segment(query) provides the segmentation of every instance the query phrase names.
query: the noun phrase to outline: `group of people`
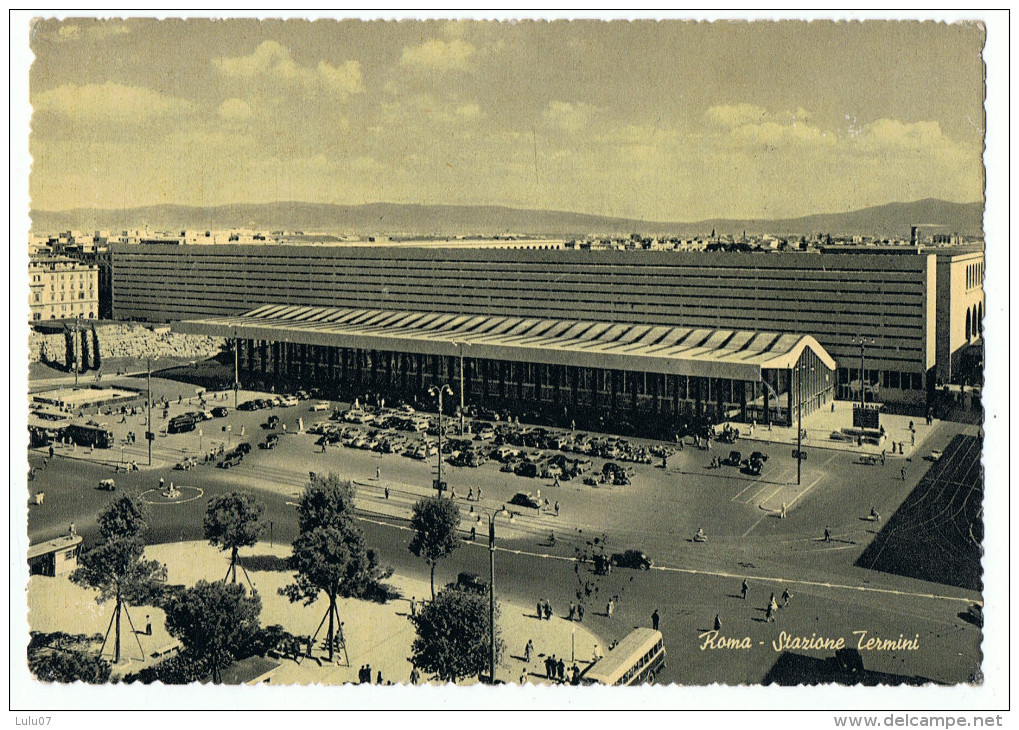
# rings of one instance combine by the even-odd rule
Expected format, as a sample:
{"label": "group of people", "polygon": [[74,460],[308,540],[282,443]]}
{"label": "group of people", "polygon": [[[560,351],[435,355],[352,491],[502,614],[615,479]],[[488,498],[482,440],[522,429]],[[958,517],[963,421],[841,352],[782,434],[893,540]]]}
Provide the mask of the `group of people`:
{"label": "group of people", "polygon": [[538,601],[536,606],[537,616],[539,620],[543,619],[550,620],[553,614],[552,607],[547,599],[543,599]]}
{"label": "group of people", "polygon": [[[776,595],[773,591],[770,595],[765,611],[765,618],[767,622],[774,622],[779,606]],[[786,587],[781,594],[782,608],[787,607],[793,594]],[[747,579],[744,579],[741,585],[740,596],[743,600],[747,600],[749,593],[749,583]],[[716,631],[721,629],[721,624],[720,615],[716,614],[714,627]]]}
{"label": "group of people", "polygon": [[576,604],[570,603],[568,620],[582,622],[584,614],[584,608],[583,604]]}
{"label": "group of people", "polygon": [[578,665],[575,663],[571,666],[569,679],[566,675],[566,666],[563,659],[553,655],[546,658],[544,662],[546,674],[546,678],[556,683],[564,683],[568,681],[573,685],[578,685],[580,682],[580,671]]}
{"label": "group of people", "polygon": [[[370,664],[365,664],[359,669],[358,676],[358,682],[361,684],[372,684],[372,670]],[[379,670],[377,676],[375,684],[380,685],[384,684],[381,670]]]}

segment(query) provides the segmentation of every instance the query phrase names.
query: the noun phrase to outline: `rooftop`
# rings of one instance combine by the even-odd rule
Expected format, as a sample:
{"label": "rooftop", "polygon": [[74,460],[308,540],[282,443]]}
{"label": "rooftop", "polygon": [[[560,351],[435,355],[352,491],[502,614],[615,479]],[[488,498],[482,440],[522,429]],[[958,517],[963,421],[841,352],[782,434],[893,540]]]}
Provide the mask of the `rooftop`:
{"label": "rooftop", "polygon": [[342,347],[447,356],[463,355],[476,358],[760,381],[762,370],[791,368],[809,347],[831,369],[836,363],[812,336],[748,331],[566,320],[361,309],[265,305],[240,315],[188,320],[174,324],[173,329],[187,333]]}

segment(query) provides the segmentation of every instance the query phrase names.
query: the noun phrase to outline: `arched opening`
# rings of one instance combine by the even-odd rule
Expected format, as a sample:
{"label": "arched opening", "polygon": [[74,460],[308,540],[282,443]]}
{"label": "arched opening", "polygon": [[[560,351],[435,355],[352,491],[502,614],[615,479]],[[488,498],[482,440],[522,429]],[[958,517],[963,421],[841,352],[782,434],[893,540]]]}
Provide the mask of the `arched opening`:
{"label": "arched opening", "polygon": [[967,340],[971,339],[971,313],[968,308],[966,313],[965,328],[965,336]]}
{"label": "arched opening", "polygon": [[981,301],[977,305],[977,309],[978,313],[977,318],[977,330],[982,336],[982,322],[984,313],[983,310],[983,305]]}

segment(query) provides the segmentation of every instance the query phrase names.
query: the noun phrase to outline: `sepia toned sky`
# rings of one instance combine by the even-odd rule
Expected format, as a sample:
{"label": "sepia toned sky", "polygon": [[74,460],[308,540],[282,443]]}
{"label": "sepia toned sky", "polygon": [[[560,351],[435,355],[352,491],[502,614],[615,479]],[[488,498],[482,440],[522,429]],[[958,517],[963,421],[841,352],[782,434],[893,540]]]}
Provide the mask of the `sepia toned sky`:
{"label": "sepia toned sky", "polygon": [[168,203],[202,206],[292,200],[346,204],[377,202],[489,204],[566,210],[653,220],[690,221],[713,217],[788,217],[932,197],[965,203],[982,199],[983,79],[981,26],[874,22],[868,23],[440,22],[129,20],[40,20],[32,28],[30,90],[33,107],[30,192],[33,209],[112,208]]}

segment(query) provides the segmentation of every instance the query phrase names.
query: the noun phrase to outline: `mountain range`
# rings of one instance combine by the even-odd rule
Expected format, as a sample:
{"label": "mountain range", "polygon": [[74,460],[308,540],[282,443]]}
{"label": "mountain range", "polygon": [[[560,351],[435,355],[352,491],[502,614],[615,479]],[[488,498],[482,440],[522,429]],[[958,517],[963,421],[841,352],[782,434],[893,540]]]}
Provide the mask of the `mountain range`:
{"label": "mountain range", "polygon": [[164,205],[119,209],[82,208],[62,211],[32,211],[33,232],[49,234],[70,230],[104,230],[147,229],[151,231],[250,229],[265,232],[278,230],[338,234],[409,236],[480,236],[522,234],[570,237],[640,233],[645,235],[706,236],[714,230],[719,234],[742,234],[808,235],[813,234],[888,236],[909,237],[911,225],[918,225],[924,233],[954,233],[982,237],[983,203],[954,203],[933,198],[905,203],[893,203],[841,213],[829,213],[782,219],[713,219],[690,222],[648,221],[561,211],[520,209],[500,206],[469,206],[374,203],[354,206],[295,202],[226,205],[213,207]]}

